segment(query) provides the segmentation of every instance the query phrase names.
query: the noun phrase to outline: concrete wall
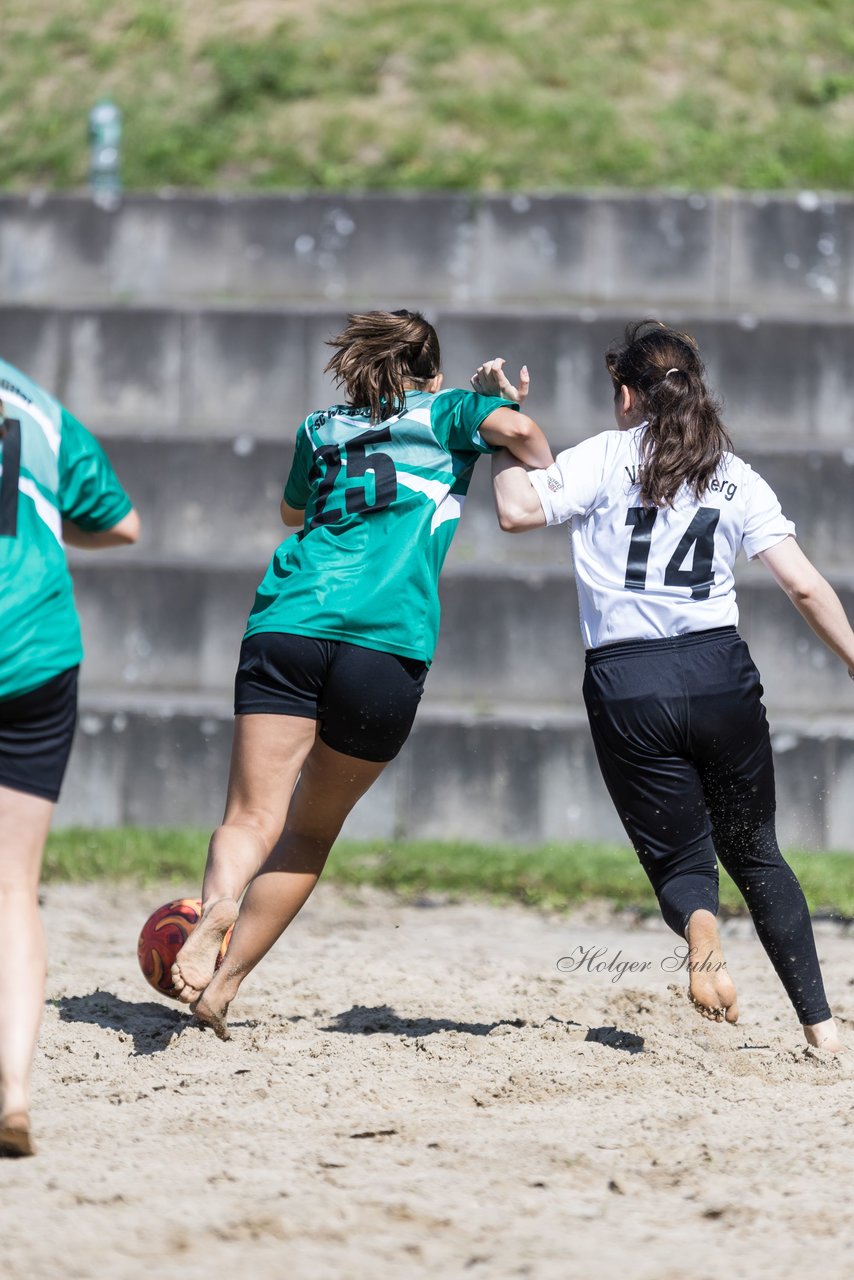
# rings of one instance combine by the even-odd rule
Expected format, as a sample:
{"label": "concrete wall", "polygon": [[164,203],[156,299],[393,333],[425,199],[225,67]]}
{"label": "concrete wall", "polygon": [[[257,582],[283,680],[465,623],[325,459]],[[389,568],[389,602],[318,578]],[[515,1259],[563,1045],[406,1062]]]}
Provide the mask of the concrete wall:
{"label": "concrete wall", "polygon": [[[86,644],[81,725],[59,821],[215,824],[221,813],[230,741],[230,695],[237,647],[258,580],[281,534],[277,510],[296,424],[306,411],[338,399],[322,372],[330,337],[351,305],[421,305],[440,328],[448,383],[464,386],[474,366],[491,353],[529,363],[535,380],[532,407],[558,448],[612,424],[610,390],[601,355],[629,319],[655,310],[697,335],[737,444],[777,491],[802,540],[854,611],[852,468],[854,464],[854,202],[804,194],[795,198],[641,195],[534,197],[134,197],[110,215],[82,197],[0,198],[0,351],[53,390],[100,434],[144,517],[141,547],[101,558],[72,554]],[[501,536],[494,522],[487,464],[479,465],[445,575],[441,642],[413,739],[347,825],[350,835],[449,836],[516,841],[623,837],[595,765],[579,695],[583,660],[565,533]],[[740,575],[741,621],[763,675],[777,756],[783,840],[792,845],[853,847],[854,713],[848,714],[848,682],[768,577],[750,569]]]}
{"label": "concrete wall", "polygon": [[[82,682],[85,690],[134,693],[140,690],[214,696],[229,705],[238,649],[261,570],[204,565],[149,564],[136,566],[132,572],[101,557],[100,563],[80,565],[74,576],[88,654]],[[427,700],[494,712],[510,707],[537,712],[549,707],[582,711],[580,690],[584,667],[575,591],[568,564],[559,568],[451,568],[442,581],[442,629],[435,663],[427,682]],[[740,626],[762,671],[771,715],[834,713],[840,696],[840,668],[767,574],[744,575],[739,591]],[[854,617],[854,575],[838,575],[834,581],[849,615]]]}
{"label": "concrete wall", "polygon": [[598,193],[469,197],[463,194],[223,196],[164,194],[128,197],[116,213],[102,211],[85,196],[0,197],[0,294],[6,301],[157,300],[184,298],[399,303],[451,302],[470,306],[528,302],[549,306],[574,302],[642,304],[643,309],[689,305],[764,312],[778,308],[844,311],[854,300],[852,257],[854,200],[802,191],[798,196]]}
{"label": "concrete wall", "polygon": [[[455,838],[525,844],[576,839],[626,841],[598,773],[587,724],[574,715],[540,712],[514,717],[424,708],[404,751],[355,810],[345,830],[352,838]],[[167,700],[155,705],[117,710],[106,701],[90,700],[83,713],[57,821],[61,825],[216,825],[222,812],[231,736],[230,714],[196,706],[191,713]],[[850,847],[854,821],[854,740],[827,726],[780,722],[773,733],[779,798],[778,825],[781,841],[788,847]]]}
{"label": "concrete wall", "polygon": [[[146,516],[139,548],[109,558],[132,564],[144,560],[194,560],[221,565],[262,566],[285,533],[279,521],[279,503],[293,456],[291,441],[281,443],[237,437],[233,440],[125,436],[101,438],[115,467]],[[803,549],[828,573],[848,572],[854,540],[854,444],[847,446],[794,445],[743,450],[742,455],[766,479],[778,495],[786,515],[796,523]],[[488,461],[476,466],[461,522],[450,552],[448,565],[559,567],[567,565],[567,531],[552,529],[517,535],[502,534],[496,523]],[[92,558],[72,552],[72,559],[91,566]]]}
{"label": "concrete wall", "polygon": [[[86,308],[0,307],[0,351],[63,399],[93,430],[108,434],[290,440],[304,414],[341,398],[322,372],[330,351],[324,343],[345,321],[341,311],[90,307]],[[717,317],[669,312],[670,321],[684,324],[699,341],[713,386],[725,394],[727,421],[739,446],[788,443],[854,444],[854,317],[768,319]],[[478,364],[492,355],[505,355],[516,369],[525,360],[533,376],[531,410],[559,445],[572,442],[613,425],[611,386],[604,367],[604,351],[621,336],[630,313],[524,310],[481,312],[432,310],[441,340],[447,384],[465,386]]]}

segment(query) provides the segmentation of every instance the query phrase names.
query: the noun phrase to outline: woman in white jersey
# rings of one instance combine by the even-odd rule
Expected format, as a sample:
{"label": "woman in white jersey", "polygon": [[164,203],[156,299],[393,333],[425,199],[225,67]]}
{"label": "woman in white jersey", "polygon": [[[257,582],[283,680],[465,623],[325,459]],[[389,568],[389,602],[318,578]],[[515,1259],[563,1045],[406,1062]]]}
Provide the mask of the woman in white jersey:
{"label": "woman in white jersey", "polygon": [[[737,993],[723,960],[716,923],[719,859],[744,896],[758,933],[812,1045],[835,1051],[841,1047],[823,988],[808,909],[798,881],[780,854],[775,832],[775,791],[772,755],[759,675],[738,632],[733,565],[739,550],[763,562],[822,641],[854,670],[854,635],[835,592],[803,555],[768,483],[733,453],[693,339],[651,320],[630,325],[624,343],[607,352],[618,430],[604,432],[562,453],[549,469],[529,472],[505,456],[495,466],[495,492],[502,529],[521,530],[569,521],[586,656],[584,696],[600,767],[615,806],[659,900],[664,920],[688,941],[693,964],[689,995],[704,1017],[737,1021]],[[472,380],[478,390],[523,399],[504,377],[499,362],[490,362]]]}
{"label": "woman in white jersey", "polygon": [[[542,431],[510,401],[442,387],[438,336],[421,314],[400,311],[351,315],[343,332],[330,343],[336,350],[327,367],[346,391],[346,403],[311,414],[300,427],[281,511],[285,524],[301,530],[278,547],[256,595],[241,652],[235,688],[235,732],[225,817],[211,841],[204,879],[202,920],[180,953],[171,972],[179,998],[225,1039],[225,1014],[241,983],[303,906],[319,878],[334,840],[350,810],[402,748],[412,726],[437,637],[439,618],[438,579],[479,456],[505,446],[523,463],[546,467],[553,459]],[[237,918],[227,957],[214,975],[221,939]]]}

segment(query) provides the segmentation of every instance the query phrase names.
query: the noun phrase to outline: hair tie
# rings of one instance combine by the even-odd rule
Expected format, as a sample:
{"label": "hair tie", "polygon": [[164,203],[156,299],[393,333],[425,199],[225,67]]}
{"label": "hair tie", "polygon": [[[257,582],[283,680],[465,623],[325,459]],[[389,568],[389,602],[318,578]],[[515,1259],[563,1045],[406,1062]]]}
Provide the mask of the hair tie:
{"label": "hair tie", "polygon": [[667,370],[666,374],[664,375],[665,379],[672,373],[678,373],[682,371],[678,368],[673,367]]}

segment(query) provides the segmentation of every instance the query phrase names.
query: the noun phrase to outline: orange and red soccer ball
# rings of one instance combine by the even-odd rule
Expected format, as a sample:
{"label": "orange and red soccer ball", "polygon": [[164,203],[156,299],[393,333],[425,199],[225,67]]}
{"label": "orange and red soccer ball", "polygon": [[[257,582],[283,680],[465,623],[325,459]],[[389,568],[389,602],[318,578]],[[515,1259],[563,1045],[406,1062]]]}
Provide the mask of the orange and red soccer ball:
{"label": "orange and red soccer ball", "polygon": [[[178,953],[201,918],[201,899],[177,899],[157,909],[146,921],[139,936],[137,952],[141,970],[149,984],[162,994],[177,999],[177,994],[173,988],[171,968]],[[224,956],[231,938],[232,928],[223,939],[217,963],[218,968]]]}

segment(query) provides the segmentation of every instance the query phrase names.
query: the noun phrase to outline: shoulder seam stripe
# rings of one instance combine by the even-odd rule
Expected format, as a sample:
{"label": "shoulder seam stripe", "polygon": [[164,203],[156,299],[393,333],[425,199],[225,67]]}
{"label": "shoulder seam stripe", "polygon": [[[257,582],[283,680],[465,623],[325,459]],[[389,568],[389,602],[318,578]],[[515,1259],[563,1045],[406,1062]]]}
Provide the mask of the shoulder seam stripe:
{"label": "shoulder seam stripe", "polygon": [[47,440],[48,444],[55,456],[59,456],[61,438],[59,431],[43,411],[34,404],[26,401],[15,393],[9,391],[4,388],[0,394],[0,399],[4,404],[8,403],[33,418],[40,427]]}
{"label": "shoulder seam stripe", "polygon": [[33,501],[38,515],[43,522],[51,531],[61,546],[63,545],[61,516],[58,510],[50,504],[32,481],[25,477],[21,477],[19,483],[19,491],[27,496]]}

